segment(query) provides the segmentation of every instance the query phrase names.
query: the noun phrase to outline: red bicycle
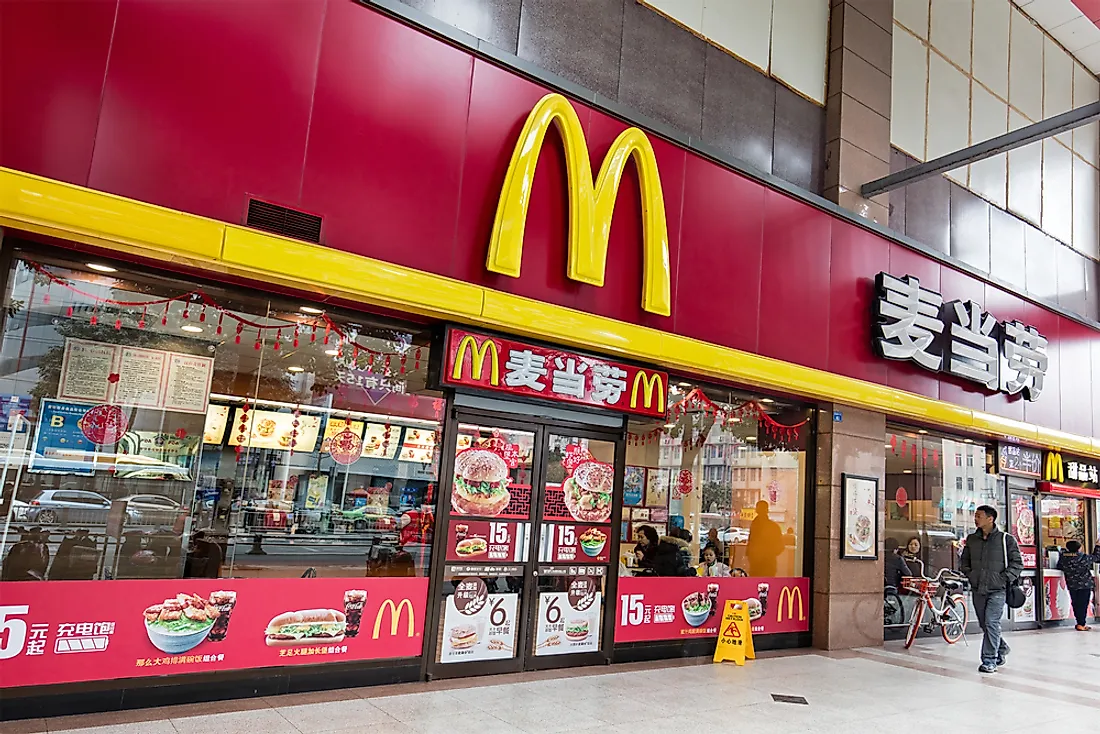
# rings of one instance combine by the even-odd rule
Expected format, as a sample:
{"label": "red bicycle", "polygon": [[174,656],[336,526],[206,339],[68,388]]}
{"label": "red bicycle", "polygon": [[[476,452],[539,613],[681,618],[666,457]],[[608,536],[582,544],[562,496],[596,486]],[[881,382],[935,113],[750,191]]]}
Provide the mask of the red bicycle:
{"label": "red bicycle", "polygon": [[[968,611],[963,591],[965,580],[947,568],[940,570],[934,579],[923,576],[923,568],[921,577],[906,577],[902,579],[902,589],[917,595],[918,599],[910,620],[904,647],[909,650],[915,640],[918,630],[922,628],[931,634],[938,627],[946,643],[953,644],[963,639],[968,621]],[[929,616],[928,621],[924,622],[926,610]]]}

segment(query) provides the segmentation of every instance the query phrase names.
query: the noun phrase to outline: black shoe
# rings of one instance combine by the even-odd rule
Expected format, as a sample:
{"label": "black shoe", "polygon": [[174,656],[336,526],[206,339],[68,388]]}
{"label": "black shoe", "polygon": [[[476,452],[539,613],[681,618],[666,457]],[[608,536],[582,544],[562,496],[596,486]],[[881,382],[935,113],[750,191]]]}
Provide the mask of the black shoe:
{"label": "black shoe", "polygon": [[997,673],[997,668],[995,665],[983,664],[978,668],[979,672],[988,674]]}

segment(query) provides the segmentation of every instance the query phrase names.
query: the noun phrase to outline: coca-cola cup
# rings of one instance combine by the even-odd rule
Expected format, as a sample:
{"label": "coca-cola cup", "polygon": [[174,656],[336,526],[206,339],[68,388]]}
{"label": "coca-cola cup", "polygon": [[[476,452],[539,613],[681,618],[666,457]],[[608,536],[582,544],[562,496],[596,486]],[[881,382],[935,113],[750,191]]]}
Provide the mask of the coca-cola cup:
{"label": "coca-cola cup", "polygon": [[719,588],[719,584],[715,583],[708,583],[707,588],[707,594],[709,598],[711,608],[708,617],[712,617],[716,614],[717,608],[717,603]]}
{"label": "coca-cola cup", "polygon": [[457,524],[455,527],[455,536],[456,542],[460,542],[466,538],[469,530],[468,525],[464,524]]}
{"label": "coca-cola cup", "polygon": [[767,582],[758,583],[758,599],[761,605],[761,613],[766,615],[768,603],[767,605],[770,586]]}
{"label": "coca-cola cup", "polygon": [[362,613],[367,599],[367,591],[363,590],[346,590],[344,596],[344,602],[346,618],[346,629],[345,633],[346,637],[352,638],[356,637],[359,631]]}
{"label": "coca-cola cup", "polygon": [[212,592],[209,598],[210,602],[217,610],[218,614],[208,636],[210,642],[220,642],[226,638],[231,615],[236,603],[237,592],[224,590]]}

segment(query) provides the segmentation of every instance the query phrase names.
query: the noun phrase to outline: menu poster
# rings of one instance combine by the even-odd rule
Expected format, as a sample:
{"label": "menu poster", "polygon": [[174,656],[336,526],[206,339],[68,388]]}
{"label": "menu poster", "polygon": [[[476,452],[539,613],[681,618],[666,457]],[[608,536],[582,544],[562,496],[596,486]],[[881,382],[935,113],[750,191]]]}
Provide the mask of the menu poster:
{"label": "menu poster", "polygon": [[229,416],[229,406],[213,404],[209,406],[206,417],[203,434],[203,442],[206,444],[220,445],[223,440]]}
{"label": "menu poster", "polygon": [[325,504],[327,496],[328,484],[329,479],[327,474],[313,474],[309,476],[305,501],[305,507],[308,511],[322,508]]}
{"label": "menu poster", "polygon": [[598,651],[600,646],[602,595],[597,589],[597,580],[591,577],[577,577],[570,580],[570,590],[566,592],[540,592],[536,633],[535,656],[545,656]]}
{"label": "menu poster", "polygon": [[[242,422],[242,408],[235,408],[228,442],[230,446],[242,445],[253,448],[289,451],[293,448],[296,452],[305,453],[313,452],[316,446],[320,428],[320,417],[315,415],[284,413],[261,410],[250,410]],[[244,432],[245,440],[241,441],[241,426],[243,422],[247,430]],[[299,424],[296,428],[295,421]]]}
{"label": "menu poster", "polygon": [[582,563],[607,563],[610,559],[610,545],[606,527],[590,525],[570,525],[545,523],[541,527],[540,556],[539,560],[543,562]]}
{"label": "menu poster", "polygon": [[375,423],[366,423],[363,439],[362,457],[389,460],[393,460],[397,453],[400,444],[401,426]]}
{"label": "menu poster", "polygon": [[1035,573],[1025,573],[1020,580],[1022,588],[1025,594],[1025,601],[1023,606],[1017,609],[1011,610],[1012,618],[1014,622],[1037,622],[1036,611],[1037,613]]}
{"label": "menu poster", "polygon": [[448,596],[445,605],[439,662],[452,663],[513,658],[515,655],[518,595],[513,593],[491,594],[483,580],[477,576],[458,580],[454,593]]}
{"label": "menu poster", "polygon": [[667,506],[669,498],[670,478],[670,469],[649,469],[646,474],[647,478],[645,504],[650,507],[655,506]]}
{"label": "menu poster", "polygon": [[35,431],[28,470],[34,472],[91,475],[95,470],[96,447],[82,432],[79,422],[92,405],[43,399],[40,404],[38,425]]}
{"label": "menu poster", "polygon": [[878,506],[878,480],[874,478],[842,474],[842,540],[841,557],[849,559],[874,560],[878,558],[878,538],[877,528]]}
{"label": "menu poster", "polygon": [[[33,686],[99,680],[161,677],[174,674],[207,673],[267,667],[335,663],[396,658],[416,658],[422,654],[428,578],[239,578],[112,581],[110,593],[104,593],[101,581],[65,581],[66,593],[59,594],[53,584],[0,583],[6,629],[0,687]],[[169,619],[182,594],[191,612],[187,622]],[[293,625],[298,614],[316,624],[312,635]],[[74,605],[72,599],[95,599],[95,604]]]}
{"label": "menu poster", "polygon": [[364,425],[363,421],[358,421],[332,416],[330,416],[326,422],[320,450],[321,453],[327,453],[330,451],[332,440],[335,436],[346,430],[350,431],[357,436],[362,436]]}
{"label": "menu poster", "polygon": [[422,429],[406,428],[399,460],[424,464],[430,464],[434,459],[436,436],[435,431],[430,429]]}
{"label": "menu poster", "polygon": [[809,579],[804,577],[790,578],[755,577],[751,578],[715,577],[676,578],[624,577],[619,579],[615,642],[620,643],[683,639],[699,636],[716,637],[726,600],[746,601],[753,635],[789,632],[805,632],[809,630]]}
{"label": "menu poster", "polygon": [[635,466],[626,466],[624,472],[624,480],[623,489],[624,497],[623,501],[624,505],[631,506],[642,504],[645,487],[646,471],[645,467]]}
{"label": "menu poster", "polygon": [[58,393],[59,398],[199,414],[206,414],[213,371],[214,358],[160,350],[139,348],[78,339],[66,339]]}
{"label": "menu poster", "polygon": [[452,518],[448,528],[447,560],[467,562],[500,562],[504,561],[523,562],[527,560],[531,525],[525,522],[468,520],[460,518]]}

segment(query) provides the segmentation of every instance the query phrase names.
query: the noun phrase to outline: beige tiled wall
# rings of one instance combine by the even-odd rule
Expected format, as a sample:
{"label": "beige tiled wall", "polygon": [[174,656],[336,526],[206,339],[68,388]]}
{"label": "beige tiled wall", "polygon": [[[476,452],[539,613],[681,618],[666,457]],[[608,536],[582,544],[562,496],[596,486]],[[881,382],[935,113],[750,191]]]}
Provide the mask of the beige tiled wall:
{"label": "beige tiled wall", "polygon": [[[891,143],[917,160],[931,159],[1100,99],[1100,85],[1094,75],[1009,0],[894,0]],[[1098,152],[1100,141],[1096,122],[1047,140],[947,173],[948,177],[996,205],[1004,207],[1085,254],[1100,259],[1098,239]]]}
{"label": "beige tiled wall", "polygon": [[715,45],[779,80],[804,96],[820,104],[825,104],[826,86],[826,60],[828,48],[829,0],[638,0]]}

